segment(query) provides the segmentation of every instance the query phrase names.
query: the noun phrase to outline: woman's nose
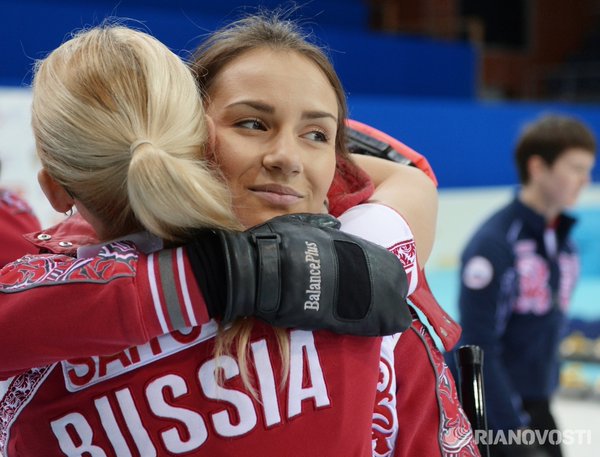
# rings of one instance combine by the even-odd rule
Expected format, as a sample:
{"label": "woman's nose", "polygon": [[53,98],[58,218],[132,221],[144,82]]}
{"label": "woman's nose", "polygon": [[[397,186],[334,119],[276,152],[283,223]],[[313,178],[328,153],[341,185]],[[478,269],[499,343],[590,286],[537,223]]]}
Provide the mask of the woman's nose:
{"label": "woman's nose", "polygon": [[263,159],[263,164],[266,169],[280,172],[286,175],[293,175],[301,173],[303,169],[302,157],[299,144],[298,146],[295,136],[290,134],[281,134],[273,141]]}

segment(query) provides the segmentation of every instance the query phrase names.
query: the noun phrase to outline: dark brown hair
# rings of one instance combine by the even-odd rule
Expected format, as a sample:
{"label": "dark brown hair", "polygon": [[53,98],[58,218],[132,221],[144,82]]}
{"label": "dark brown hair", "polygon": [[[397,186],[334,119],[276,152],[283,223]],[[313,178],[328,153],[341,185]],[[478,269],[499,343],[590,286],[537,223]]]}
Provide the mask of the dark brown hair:
{"label": "dark brown hair", "polygon": [[561,115],[547,114],[526,125],[519,138],[515,150],[515,159],[519,178],[522,184],[528,184],[529,176],[527,164],[531,156],[540,156],[548,165],[552,165],[565,151],[571,148],[580,148],[588,151],[592,154],[596,155],[596,141],[593,133],[584,123],[572,117]]}
{"label": "dark brown hair", "polygon": [[319,67],[330,83],[336,95],[338,106],[338,128],[335,142],[336,152],[346,155],[347,151],[345,143],[345,120],[347,116],[347,105],[345,93],[340,80],[329,58],[321,48],[309,40],[309,35],[302,30],[298,22],[286,18],[289,13],[282,10],[262,11],[235,21],[211,34],[196,50],[193,55],[191,67],[202,91],[206,94],[223,67],[237,57],[248,51],[260,48],[267,48],[295,52],[307,57]]}

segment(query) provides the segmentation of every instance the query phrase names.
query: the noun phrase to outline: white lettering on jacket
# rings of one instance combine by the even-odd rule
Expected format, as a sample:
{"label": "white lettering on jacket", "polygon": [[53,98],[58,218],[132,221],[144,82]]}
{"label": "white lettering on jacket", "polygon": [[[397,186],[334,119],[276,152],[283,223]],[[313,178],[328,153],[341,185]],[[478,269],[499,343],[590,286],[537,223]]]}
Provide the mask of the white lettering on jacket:
{"label": "white lettering on jacket", "polygon": [[135,346],[116,354],[104,356],[97,356],[74,359],[61,362],[67,389],[72,393],[109,379],[180,351],[213,337],[216,332],[217,324],[213,321],[199,327],[193,327],[176,331],[162,335],[143,345]]}
{"label": "white lettering on jacket", "polygon": [[[265,419],[264,425],[272,427],[283,423],[282,412],[287,410],[286,420],[301,414],[304,401],[312,401],[315,408],[330,406],[330,400],[312,332],[292,331],[290,335],[290,371],[286,405],[279,405],[277,378],[270,360],[267,340],[263,339],[253,342],[250,347],[252,357],[256,367],[258,401],[254,401],[249,393],[219,385],[215,377],[217,367],[224,371],[224,382],[240,375],[237,360],[229,355],[205,360],[196,370],[198,384],[175,373],[167,373],[147,383],[144,388],[145,402],[134,402],[130,386],[105,394],[95,399],[93,412],[71,411],[51,421],[51,428],[58,441],[61,451],[68,457],[105,457],[114,453],[120,457],[139,455],[150,457],[157,456],[157,449],[165,448],[171,454],[182,454],[199,449],[210,438],[208,423],[212,424],[212,428],[219,437],[237,437],[252,431],[258,424],[259,409]],[[214,400],[215,408],[211,408],[209,413],[196,411],[188,407],[176,406],[178,398],[191,395],[197,397],[199,402]],[[157,434],[152,434],[142,419],[151,415],[171,420],[177,424],[163,429]],[[86,364],[86,369],[77,373],[90,381],[97,378],[92,371],[92,364]],[[110,449],[104,449],[97,438],[101,433],[110,444]],[[99,419],[102,430],[93,429],[91,425]],[[118,421],[115,417],[122,417],[125,421]],[[91,413],[98,417],[85,417]]]}
{"label": "white lettering on jacket", "polygon": [[305,253],[305,263],[307,263],[309,268],[309,283],[307,289],[305,290],[306,300],[304,303],[304,309],[309,310],[318,311],[320,306],[321,282],[321,268],[319,252],[317,244],[314,242],[305,241],[306,248]]}

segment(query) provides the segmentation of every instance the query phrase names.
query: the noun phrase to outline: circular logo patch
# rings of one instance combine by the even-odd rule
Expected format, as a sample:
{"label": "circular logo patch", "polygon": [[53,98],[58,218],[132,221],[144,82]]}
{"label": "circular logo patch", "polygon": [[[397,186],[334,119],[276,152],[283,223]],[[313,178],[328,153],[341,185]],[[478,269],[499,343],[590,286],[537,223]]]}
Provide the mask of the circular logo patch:
{"label": "circular logo patch", "polygon": [[463,271],[463,282],[465,286],[471,289],[482,289],[490,283],[493,277],[493,266],[487,258],[480,256],[475,256],[467,262]]}

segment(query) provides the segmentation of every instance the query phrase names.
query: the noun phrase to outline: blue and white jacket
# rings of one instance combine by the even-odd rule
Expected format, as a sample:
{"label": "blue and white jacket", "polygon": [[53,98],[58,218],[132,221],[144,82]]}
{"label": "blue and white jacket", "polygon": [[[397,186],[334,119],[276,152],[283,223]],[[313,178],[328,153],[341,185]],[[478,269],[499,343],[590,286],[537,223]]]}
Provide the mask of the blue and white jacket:
{"label": "blue and white jacket", "polygon": [[484,349],[484,379],[489,429],[508,430],[527,425],[528,419],[521,406],[521,399],[546,399],[554,392],[558,381],[558,348],[566,322],[566,313],[579,273],[579,259],[569,235],[575,222],[575,218],[562,214],[550,228],[544,218],[516,198],[512,202],[495,213],[482,224],[465,247],[461,259],[461,282],[459,300],[460,320],[463,330],[461,344],[477,344]]}

